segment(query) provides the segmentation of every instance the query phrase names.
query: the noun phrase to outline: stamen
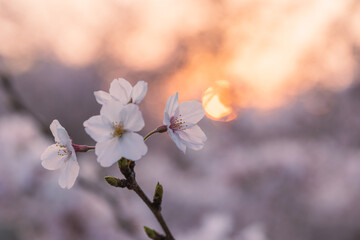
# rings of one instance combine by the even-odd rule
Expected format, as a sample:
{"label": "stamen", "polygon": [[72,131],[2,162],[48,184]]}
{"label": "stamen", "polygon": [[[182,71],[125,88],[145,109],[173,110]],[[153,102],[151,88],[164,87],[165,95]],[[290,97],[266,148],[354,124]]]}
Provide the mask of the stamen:
{"label": "stamen", "polygon": [[68,156],[72,154],[72,152],[68,149],[67,145],[63,145],[58,142],[56,142],[56,147],[60,148],[58,150],[58,151],[57,155],[60,156]]}
{"label": "stamen", "polygon": [[117,122],[112,122],[114,130],[113,135],[113,137],[121,137],[125,131],[123,128],[122,124]]}
{"label": "stamen", "polygon": [[171,129],[174,131],[183,130],[185,130],[188,126],[185,121],[181,118],[181,113],[179,116],[175,117],[171,117],[170,122],[171,123],[170,128]]}

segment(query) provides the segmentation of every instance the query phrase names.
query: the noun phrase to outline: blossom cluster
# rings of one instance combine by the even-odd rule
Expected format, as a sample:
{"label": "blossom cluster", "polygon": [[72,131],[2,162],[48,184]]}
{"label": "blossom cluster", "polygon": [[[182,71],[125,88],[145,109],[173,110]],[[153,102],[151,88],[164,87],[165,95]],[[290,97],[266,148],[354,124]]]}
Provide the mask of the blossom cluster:
{"label": "blossom cluster", "polygon": [[[122,158],[136,161],[142,158],[146,154],[148,149],[145,143],[146,139],[136,132],[142,130],[145,124],[143,117],[138,105],[144,98],[147,92],[147,83],[143,81],[139,81],[134,87],[124,78],[115,79],[111,82],[109,92],[99,91],[95,91],[94,94],[97,102],[102,105],[99,115],[93,116],[83,123],[86,132],[96,143],[95,147],[74,144],[68,133],[58,120],[54,120],[49,127],[55,139],[55,143],[47,148],[41,156],[42,166],[47,169],[52,170],[62,169],[61,171],[58,183],[63,188],[72,188],[79,173],[79,166],[75,152],[84,152],[94,149],[97,157],[97,162],[103,167],[109,167]],[[178,99],[178,93],[174,93],[167,101],[164,113],[163,125],[151,133],[160,132],[167,132],[178,148],[185,153],[187,148],[198,150],[202,149],[207,138],[204,133],[197,124],[204,116],[205,113],[200,102],[196,101],[187,101],[179,104]]]}

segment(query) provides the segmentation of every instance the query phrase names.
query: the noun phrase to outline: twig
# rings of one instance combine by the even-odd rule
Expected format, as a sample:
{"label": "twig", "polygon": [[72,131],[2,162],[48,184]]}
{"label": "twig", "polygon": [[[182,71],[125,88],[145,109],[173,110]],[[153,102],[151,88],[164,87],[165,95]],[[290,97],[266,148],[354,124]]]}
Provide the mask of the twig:
{"label": "twig", "polygon": [[149,199],[138,184],[137,184],[135,180],[134,188],[133,189],[136,193],[144,202],[152,212],[161,226],[164,231],[166,235],[166,237],[165,239],[171,240],[175,239],[174,238],[169,229],[161,213],[161,209],[157,209]]}
{"label": "twig", "polygon": [[109,176],[105,177],[105,180],[111,185],[115,187],[127,188],[134,191],[143,201],[151,211],[156,218],[159,223],[164,231],[166,235],[164,236],[149,228],[145,227],[146,234],[152,239],[167,240],[175,240],[163,217],[161,213],[161,209],[162,195],[163,191],[162,186],[158,183],[156,187],[154,196],[154,200],[152,203],[150,200],[141,188],[136,181],[134,168],[136,162],[123,158],[118,161],[118,165],[121,173],[125,176],[125,179],[119,179],[115,177]]}
{"label": "twig", "polygon": [[48,126],[44,124],[40,118],[31,110],[26,106],[17,92],[14,88],[13,84],[11,82],[9,75],[2,73],[0,73],[0,78],[3,89],[7,92],[7,96],[10,104],[10,107],[15,111],[20,112],[24,112],[30,115],[40,126],[41,131],[45,134],[51,136],[51,132]]}

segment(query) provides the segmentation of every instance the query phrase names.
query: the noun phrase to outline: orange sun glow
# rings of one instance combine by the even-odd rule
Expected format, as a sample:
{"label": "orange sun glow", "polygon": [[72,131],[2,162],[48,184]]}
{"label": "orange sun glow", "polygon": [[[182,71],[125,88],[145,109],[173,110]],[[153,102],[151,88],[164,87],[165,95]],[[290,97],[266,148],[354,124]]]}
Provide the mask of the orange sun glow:
{"label": "orange sun glow", "polygon": [[236,114],[232,106],[233,98],[233,94],[230,93],[229,82],[225,81],[217,81],[214,86],[208,88],[204,93],[202,99],[202,103],[205,110],[207,116],[213,120],[222,121],[230,121],[236,118]]}

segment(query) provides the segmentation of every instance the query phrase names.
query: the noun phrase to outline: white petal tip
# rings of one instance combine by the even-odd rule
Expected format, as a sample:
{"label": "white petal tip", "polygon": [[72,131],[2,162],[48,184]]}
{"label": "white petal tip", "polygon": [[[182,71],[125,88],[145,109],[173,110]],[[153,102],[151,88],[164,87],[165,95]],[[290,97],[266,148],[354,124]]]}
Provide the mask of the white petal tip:
{"label": "white petal tip", "polygon": [[106,167],[104,168],[110,167],[115,163],[109,163],[105,161],[101,160],[100,161],[98,157],[97,161],[100,165],[102,167]]}

